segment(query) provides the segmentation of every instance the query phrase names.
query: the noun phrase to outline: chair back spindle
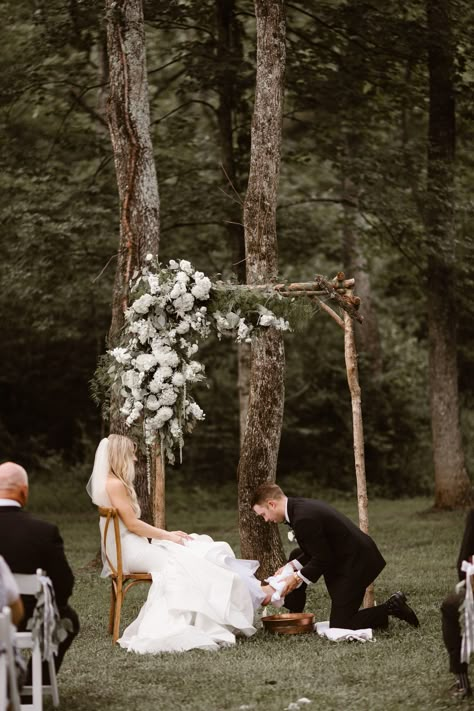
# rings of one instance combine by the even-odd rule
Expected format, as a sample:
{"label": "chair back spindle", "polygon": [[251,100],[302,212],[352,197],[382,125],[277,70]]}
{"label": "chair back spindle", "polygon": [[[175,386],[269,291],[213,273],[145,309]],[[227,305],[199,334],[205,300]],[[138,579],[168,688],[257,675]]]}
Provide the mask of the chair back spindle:
{"label": "chair back spindle", "polygon": [[[123,560],[120,531],[120,521],[118,511],[111,507],[98,507],[99,516],[105,519],[101,542],[103,556],[110,570],[111,588],[111,602],[109,616],[109,631],[112,635],[112,640],[114,644],[119,637],[120,627],[121,610],[124,598],[129,589],[140,582],[152,583],[152,576],[148,573],[123,572]],[[108,548],[109,539],[108,532],[113,529],[114,549],[116,564],[112,560],[112,553]]]}

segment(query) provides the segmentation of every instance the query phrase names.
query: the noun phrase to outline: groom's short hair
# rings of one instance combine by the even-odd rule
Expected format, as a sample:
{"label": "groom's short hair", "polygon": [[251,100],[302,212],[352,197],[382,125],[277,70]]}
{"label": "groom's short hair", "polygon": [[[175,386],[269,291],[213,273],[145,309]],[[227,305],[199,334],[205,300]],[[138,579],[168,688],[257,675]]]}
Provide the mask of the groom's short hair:
{"label": "groom's short hair", "polygon": [[273,499],[282,499],[285,495],[281,488],[275,483],[268,482],[258,486],[253,495],[251,501],[251,505],[252,509],[255,505],[261,505]]}

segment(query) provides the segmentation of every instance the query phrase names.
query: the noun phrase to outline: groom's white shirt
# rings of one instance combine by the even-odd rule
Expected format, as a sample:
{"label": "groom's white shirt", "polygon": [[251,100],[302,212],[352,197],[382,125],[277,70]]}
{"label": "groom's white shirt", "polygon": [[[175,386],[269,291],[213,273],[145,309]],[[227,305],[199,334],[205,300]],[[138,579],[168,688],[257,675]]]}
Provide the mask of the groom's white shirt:
{"label": "groom's white shirt", "polygon": [[[297,559],[292,559],[291,563],[297,573],[298,577],[308,585],[312,584],[311,581],[304,577],[300,572],[303,566]],[[288,499],[289,498],[285,497],[285,519],[287,523],[291,525],[289,520],[288,511]]]}
{"label": "groom's white shirt", "polygon": [[21,508],[21,504],[17,501],[12,499],[8,499],[0,498],[0,506],[16,506],[20,508]]}

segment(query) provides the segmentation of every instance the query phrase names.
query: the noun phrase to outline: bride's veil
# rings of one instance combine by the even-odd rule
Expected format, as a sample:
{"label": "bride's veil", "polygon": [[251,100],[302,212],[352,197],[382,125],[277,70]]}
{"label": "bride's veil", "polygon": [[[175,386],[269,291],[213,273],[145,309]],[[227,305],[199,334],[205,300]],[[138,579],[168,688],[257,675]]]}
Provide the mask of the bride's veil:
{"label": "bride's veil", "polygon": [[[108,507],[112,506],[106,491],[106,482],[109,471],[108,446],[108,439],[104,437],[101,441],[96,451],[93,469],[91,476],[87,484],[86,489],[94,504],[98,506]],[[116,565],[114,534],[113,527],[109,527],[107,535],[107,551],[111,558],[114,565]],[[103,577],[110,575],[111,571],[107,561],[103,546],[101,546],[103,569],[101,575]],[[101,541],[104,532],[105,520],[102,516],[100,519]]]}
{"label": "bride's veil", "polygon": [[101,441],[96,451],[93,469],[91,476],[86,487],[87,492],[96,506],[110,506],[110,501],[106,491],[106,482],[109,470],[108,447],[108,439],[104,437]]}

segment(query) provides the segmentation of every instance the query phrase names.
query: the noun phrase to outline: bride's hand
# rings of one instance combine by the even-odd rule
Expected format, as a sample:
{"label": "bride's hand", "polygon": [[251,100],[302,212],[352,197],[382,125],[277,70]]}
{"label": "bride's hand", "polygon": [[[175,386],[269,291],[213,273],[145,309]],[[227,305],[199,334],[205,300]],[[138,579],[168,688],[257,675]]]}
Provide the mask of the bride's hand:
{"label": "bride's hand", "polygon": [[177,536],[181,536],[182,539],[183,537],[185,541],[191,541],[193,540],[191,536],[183,531],[170,531],[170,533],[176,533]]}
{"label": "bride's hand", "polygon": [[184,544],[184,537],[177,532],[167,532],[165,539],[166,540],[182,545]]}

